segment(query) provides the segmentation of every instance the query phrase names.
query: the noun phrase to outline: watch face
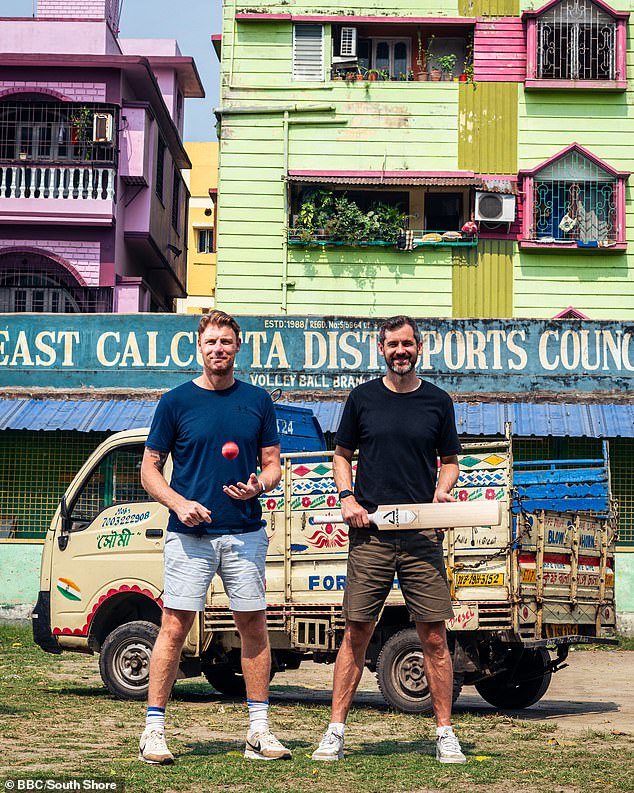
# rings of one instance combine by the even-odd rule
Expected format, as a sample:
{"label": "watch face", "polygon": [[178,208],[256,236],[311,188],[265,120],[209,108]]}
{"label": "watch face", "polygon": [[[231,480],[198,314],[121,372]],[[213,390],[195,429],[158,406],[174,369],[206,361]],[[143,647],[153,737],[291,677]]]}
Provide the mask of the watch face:
{"label": "watch face", "polygon": [[350,496],[354,496],[353,491],[349,490],[343,490],[339,492],[339,499],[345,498]]}

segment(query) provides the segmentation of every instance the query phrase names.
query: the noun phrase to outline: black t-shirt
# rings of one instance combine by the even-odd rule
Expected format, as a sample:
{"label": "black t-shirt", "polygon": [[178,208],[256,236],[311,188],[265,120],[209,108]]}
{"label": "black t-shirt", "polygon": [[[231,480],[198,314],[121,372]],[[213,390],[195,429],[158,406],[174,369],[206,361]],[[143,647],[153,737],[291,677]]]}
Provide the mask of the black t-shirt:
{"label": "black t-shirt", "polygon": [[432,502],[437,480],[437,457],[458,454],[461,448],[456,429],[453,403],[450,396],[443,390],[424,380],[418,389],[407,393],[396,393],[387,388],[381,378],[358,385],[349,395],[335,439],[336,444],[353,451],[360,450],[354,488],[357,501],[371,513],[378,505]]}

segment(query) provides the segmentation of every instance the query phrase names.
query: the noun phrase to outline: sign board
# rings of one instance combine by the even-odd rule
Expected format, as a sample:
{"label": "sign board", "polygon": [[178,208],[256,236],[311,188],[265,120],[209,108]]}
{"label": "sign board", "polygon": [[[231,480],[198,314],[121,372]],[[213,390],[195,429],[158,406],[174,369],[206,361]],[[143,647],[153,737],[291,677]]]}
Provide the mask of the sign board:
{"label": "sign board", "polygon": [[[485,320],[426,319],[418,320],[424,346],[417,371],[440,386],[455,393],[478,392],[584,391],[620,392],[634,386],[634,324],[607,321],[495,319]],[[198,375],[202,365],[197,353],[197,316],[183,315],[139,314],[127,315],[50,315],[0,314],[0,387],[167,389]],[[302,316],[240,316],[243,344],[237,359],[237,376],[268,389],[313,392],[347,391],[363,381],[377,377],[385,368],[377,346],[379,319]]]}

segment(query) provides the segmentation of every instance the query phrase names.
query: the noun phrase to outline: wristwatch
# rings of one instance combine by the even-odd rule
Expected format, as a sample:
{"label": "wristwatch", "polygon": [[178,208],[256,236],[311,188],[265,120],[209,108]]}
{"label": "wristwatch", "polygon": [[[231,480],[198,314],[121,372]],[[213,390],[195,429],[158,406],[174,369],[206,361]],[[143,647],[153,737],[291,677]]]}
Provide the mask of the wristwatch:
{"label": "wristwatch", "polygon": [[338,496],[340,501],[343,499],[354,495],[353,491],[348,489],[344,489],[338,493]]}

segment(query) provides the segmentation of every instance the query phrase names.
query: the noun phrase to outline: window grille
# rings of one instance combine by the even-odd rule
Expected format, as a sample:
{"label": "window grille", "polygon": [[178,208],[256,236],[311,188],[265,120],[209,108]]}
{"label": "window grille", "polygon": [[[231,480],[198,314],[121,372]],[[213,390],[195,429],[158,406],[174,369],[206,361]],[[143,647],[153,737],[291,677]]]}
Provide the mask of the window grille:
{"label": "window grille", "polygon": [[616,20],[589,0],[563,0],[538,18],[536,26],[537,36],[537,78],[571,80],[616,80],[616,42],[617,24]]}
{"label": "window grille", "polygon": [[166,145],[162,138],[159,136],[158,140],[157,151],[156,183],[156,193],[160,200],[163,201],[164,177],[164,166]]}
{"label": "window grille", "polygon": [[294,24],[293,31],[293,80],[322,81],[324,77],[324,45],[323,26],[319,24]]}
{"label": "window grille", "polygon": [[5,484],[0,490],[0,525],[11,525],[14,539],[39,539],[43,538],[63,494],[87,457],[110,433],[104,432],[53,431],[5,430],[0,433],[0,480]]}
{"label": "window grille", "polygon": [[197,252],[206,254],[214,252],[213,243],[213,229],[209,228],[210,229],[201,229],[197,230]]}
{"label": "window grille", "polygon": [[532,227],[530,237],[534,239],[551,238],[557,241],[618,241],[617,192],[617,181],[613,176],[577,151],[572,151],[534,175]]}
{"label": "window grille", "polygon": [[[46,102],[25,99],[21,102],[0,102],[0,162],[40,162],[65,164],[71,162],[112,163],[116,161],[117,140],[116,107],[99,104],[81,104]],[[95,117],[109,119],[107,125],[111,140],[95,140],[96,126],[100,130],[103,124],[95,124]]]}
{"label": "window grille", "polygon": [[108,313],[112,312],[113,290],[109,287],[83,287],[71,282],[71,277],[61,272],[62,268],[44,257],[32,257],[25,255],[23,263],[0,267],[0,313],[36,312],[53,313]]}

